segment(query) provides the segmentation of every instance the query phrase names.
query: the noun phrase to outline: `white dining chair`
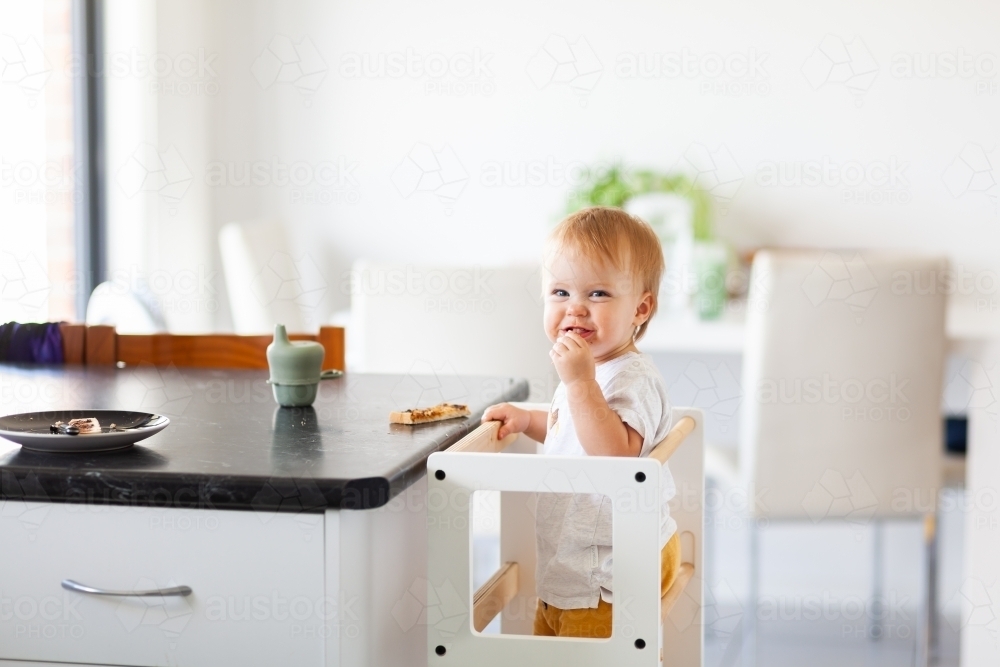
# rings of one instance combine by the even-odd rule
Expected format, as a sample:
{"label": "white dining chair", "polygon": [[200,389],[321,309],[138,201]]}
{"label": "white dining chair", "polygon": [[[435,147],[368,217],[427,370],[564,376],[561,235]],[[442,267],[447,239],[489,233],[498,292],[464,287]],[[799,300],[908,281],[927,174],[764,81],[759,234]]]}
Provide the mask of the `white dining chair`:
{"label": "white dining chair", "polygon": [[130,334],[145,334],[166,332],[168,328],[160,301],[150,290],[146,282],[138,281],[131,285],[113,281],[99,283],[90,295],[86,311],[85,321],[86,325],[114,325],[119,332]]}
{"label": "white dining chair", "polygon": [[285,324],[287,330],[297,332],[314,330],[321,325],[319,311],[329,288],[320,268],[322,259],[310,253],[294,254],[284,228],[279,221],[258,219],[227,223],[219,232],[219,245],[234,329],[238,334],[258,334],[270,332],[277,323]]}
{"label": "white dining chair", "polygon": [[350,278],[351,317],[348,335],[359,371],[436,377],[440,390],[428,392],[442,400],[461,400],[460,375],[483,375],[527,378],[531,386],[530,400],[549,400],[558,382],[548,352],[551,347],[542,327],[541,269],[537,266],[426,265],[360,260],[354,263]]}
{"label": "white dining chair", "polygon": [[[740,472],[754,502],[751,508],[754,519],[771,521],[848,522],[875,528],[874,603],[882,598],[881,522],[892,519],[924,519],[927,544],[927,575],[923,622],[917,645],[925,662],[933,628],[936,500],[942,477],[942,392],[945,357],[946,259],[891,252],[759,251],[753,261],[742,383],[745,397],[740,442]],[[756,611],[759,534],[751,528],[751,609]],[[746,649],[752,660],[755,650],[755,628],[751,623]]]}
{"label": "white dining chair", "polygon": [[[442,402],[466,403],[470,397],[461,377],[472,375],[527,378],[530,386],[529,401],[549,401],[559,381],[547,352],[551,347],[542,326],[541,268],[537,266],[428,265],[360,260],[354,263],[349,280],[351,311],[347,329],[348,369],[361,372],[403,374],[400,402],[417,395],[421,407]],[[476,495],[476,580],[483,580],[495,570],[500,554],[499,531],[502,500],[496,491]],[[416,406],[395,402],[395,410]]]}

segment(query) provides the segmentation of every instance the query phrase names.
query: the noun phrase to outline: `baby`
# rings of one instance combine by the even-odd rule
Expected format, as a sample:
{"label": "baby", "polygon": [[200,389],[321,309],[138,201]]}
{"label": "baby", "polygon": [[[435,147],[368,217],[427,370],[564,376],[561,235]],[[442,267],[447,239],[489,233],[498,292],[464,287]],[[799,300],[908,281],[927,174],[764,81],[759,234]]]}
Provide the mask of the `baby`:
{"label": "baby", "polygon": [[[635,348],[657,308],[657,296],[664,265],[659,239],[646,223],[618,209],[599,207],[582,210],[561,221],[549,238],[544,255],[544,328],[553,345],[550,354],[560,379],[548,412],[525,410],[506,403],[488,407],[482,421],[502,421],[498,436],[521,432],[544,445],[545,455],[592,456],[646,456],[667,434],[670,427],[670,408],[664,382],[652,361]],[[613,601],[611,500],[604,495],[539,493],[536,510],[536,586],[538,598],[533,634],[548,636],[610,638]],[[675,493],[674,481],[665,465],[662,474],[661,595],[669,588],[680,568],[680,544],[666,503]]]}

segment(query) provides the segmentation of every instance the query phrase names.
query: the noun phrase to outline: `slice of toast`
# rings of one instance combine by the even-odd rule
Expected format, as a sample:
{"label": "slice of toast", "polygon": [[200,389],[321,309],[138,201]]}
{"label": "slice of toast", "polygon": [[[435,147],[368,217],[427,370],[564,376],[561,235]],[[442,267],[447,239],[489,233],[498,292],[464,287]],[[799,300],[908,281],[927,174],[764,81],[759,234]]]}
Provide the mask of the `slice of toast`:
{"label": "slice of toast", "polygon": [[443,403],[429,408],[416,408],[403,411],[390,413],[390,423],[405,424],[418,424],[450,419],[468,416],[470,412],[466,405]]}

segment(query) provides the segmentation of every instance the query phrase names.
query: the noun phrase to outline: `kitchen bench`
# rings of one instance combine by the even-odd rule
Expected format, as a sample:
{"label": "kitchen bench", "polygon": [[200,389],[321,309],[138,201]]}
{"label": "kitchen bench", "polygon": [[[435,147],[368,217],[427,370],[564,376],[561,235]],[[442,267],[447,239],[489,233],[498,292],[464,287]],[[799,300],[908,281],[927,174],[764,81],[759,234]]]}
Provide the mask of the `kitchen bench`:
{"label": "kitchen bench", "polygon": [[[101,665],[255,665],[350,666],[414,665],[426,656],[426,619],[435,603],[426,601],[426,459],[432,452],[445,449],[475,427],[488,404],[527,398],[527,382],[512,379],[439,376],[352,375],[324,383],[313,409],[278,409],[263,372],[141,367],[118,369],[0,365],[0,413],[76,408],[136,409],[165,414],[173,421],[166,430],[125,451],[76,455],[35,453],[0,439],[0,665],[28,665],[31,661]],[[471,418],[412,427],[387,424],[389,411],[443,401],[469,404]],[[92,589],[126,592],[190,587],[190,595],[110,596],[65,589],[64,579]]]}

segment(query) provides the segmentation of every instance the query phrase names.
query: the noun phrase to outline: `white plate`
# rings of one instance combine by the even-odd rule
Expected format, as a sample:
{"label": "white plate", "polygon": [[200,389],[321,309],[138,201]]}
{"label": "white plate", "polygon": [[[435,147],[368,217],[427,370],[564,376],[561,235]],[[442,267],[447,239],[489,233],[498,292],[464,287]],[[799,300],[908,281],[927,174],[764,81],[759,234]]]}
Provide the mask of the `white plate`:
{"label": "white plate", "polygon": [[[90,452],[114,450],[126,448],[164,429],[171,421],[165,416],[142,412],[90,409],[91,410],[52,411],[25,413],[0,417],[0,437],[13,441],[26,449],[48,452]],[[101,426],[101,433],[69,435],[50,432],[50,426],[59,420],[65,422],[81,418],[96,418]],[[110,427],[111,423],[117,426],[113,431]]]}

